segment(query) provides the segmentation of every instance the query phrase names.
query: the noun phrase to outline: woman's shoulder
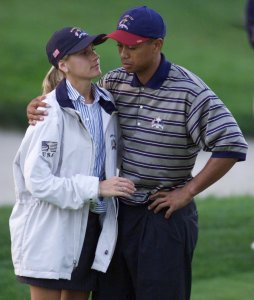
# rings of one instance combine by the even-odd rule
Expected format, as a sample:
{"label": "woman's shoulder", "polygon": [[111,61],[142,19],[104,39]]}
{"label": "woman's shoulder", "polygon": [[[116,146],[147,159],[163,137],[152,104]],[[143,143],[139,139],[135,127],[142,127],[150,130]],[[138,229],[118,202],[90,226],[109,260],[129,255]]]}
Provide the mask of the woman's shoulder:
{"label": "woman's shoulder", "polygon": [[[47,107],[38,107],[38,109],[43,110],[47,110],[50,117],[51,115],[51,117],[55,116],[55,117],[61,113],[61,109],[56,98],[56,94],[55,90],[54,90],[47,94],[45,94],[45,99],[41,101],[48,103],[47,104]],[[46,117],[45,120],[47,119]]]}
{"label": "woman's shoulder", "polygon": [[56,91],[54,88],[54,90],[45,95],[45,99],[42,101],[44,101],[50,105],[50,106],[54,107],[56,106],[57,108],[57,104],[59,106],[56,99]]}

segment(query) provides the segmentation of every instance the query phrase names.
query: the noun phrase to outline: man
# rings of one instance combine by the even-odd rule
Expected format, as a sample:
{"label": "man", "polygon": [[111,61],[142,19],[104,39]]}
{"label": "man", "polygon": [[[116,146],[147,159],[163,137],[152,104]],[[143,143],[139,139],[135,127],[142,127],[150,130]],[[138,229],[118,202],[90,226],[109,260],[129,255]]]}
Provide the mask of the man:
{"label": "man", "polygon": [[245,13],[245,24],[248,36],[248,39],[252,47],[254,47],[254,0],[249,0],[246,2]]}
{"label": "man", "polygon": [[[123,68],[116,69],[106,74],[98,83],[113,94],[118,109],[123,141],[122,163],[120,175],[133,181],[137,190],[131,198],[119,198],[119,228],[116,249],[108,271],[105,275],[100,274],[98,289],[94,296],[94,300],[135,300],[174,299],[181,300],[190,299],[191,281],[191,262],[198,235],[197,213],[193,198],[227,173],[236,161],[246,160],[247,145],[236,122],[226,107],[202,80],[189,71],[167,61],[161,51],[166,33],[166,28],[162,17],[152,9],[143,6],[127,10],[119,19],[117,30],[108,35],[109,38],[116,40]],[[202,149],[213,153],[204,168],[193,178],[191,174],[198,152]],[[28,109],[30,120],[39,101],[34,101]]]}

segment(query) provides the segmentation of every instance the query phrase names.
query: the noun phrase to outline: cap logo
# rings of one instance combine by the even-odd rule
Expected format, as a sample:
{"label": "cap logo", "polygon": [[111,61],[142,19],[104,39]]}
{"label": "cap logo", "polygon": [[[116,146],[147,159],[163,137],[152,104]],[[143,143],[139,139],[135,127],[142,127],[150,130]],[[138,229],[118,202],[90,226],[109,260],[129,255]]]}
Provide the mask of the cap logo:
{"label": "cap logo", "polygon": [[60,51],[57,49],[55,49],[55,50],[52,55],[53,55],[54,59],[55,58],[60,54]]}
{"label": "cap logo", "polygon": [[81,28],[73,27],[70,31],[70,32],[75,34],[75,36],[79,37],[77,38],[81,38],[87,36],[88,36],[88,34],[80,29]]}
{"label": "cap logo", "polygon": [[119,23],[118,26],[119,30],[120,29],[130,30],[129,29],[127,25],[130,25],[131,21],[132,21],[135,19],[129,15],[125,15]]}

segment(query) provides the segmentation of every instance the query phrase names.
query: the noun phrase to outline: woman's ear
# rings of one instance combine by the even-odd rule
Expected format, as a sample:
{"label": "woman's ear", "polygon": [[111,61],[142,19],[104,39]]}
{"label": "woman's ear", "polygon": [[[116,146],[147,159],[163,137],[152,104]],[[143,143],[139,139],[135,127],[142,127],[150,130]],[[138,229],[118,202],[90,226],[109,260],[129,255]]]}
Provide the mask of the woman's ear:
{"label": "woman's ear", "polygon": [[64,60],[60,60],[58,63],[58,69],[65,73],[68,73],[68,69],[67,62]]}

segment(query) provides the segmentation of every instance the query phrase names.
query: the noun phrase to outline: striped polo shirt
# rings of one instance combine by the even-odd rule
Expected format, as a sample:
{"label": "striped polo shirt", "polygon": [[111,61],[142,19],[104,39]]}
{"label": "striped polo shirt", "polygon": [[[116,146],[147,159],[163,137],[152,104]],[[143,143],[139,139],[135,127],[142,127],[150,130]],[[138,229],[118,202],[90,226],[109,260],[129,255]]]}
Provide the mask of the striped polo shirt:
{"label": "striped polo shirt", "polygon": [[[66,81],[67,91],[69,97],[72,101],[74,107],[80,114],[81,118],[92,138],[95,148],[95,162],[93,170],[92,176],[99,177],[100,181],[101,180],[105,179],[105,154],[106,156],[105,147],[104,137],[103,130],[103,125],[101,111],[101,107],[99,103],[100,97],[106,98],[105,94],[102,95],[96,85],[92,85],[92,91],[94,98],[94,102],[91,104],[86,104],[85,99],[71,84],[67,79]],[[101,198],[99,198],[95,205],[91,205],[90,210],[96,213],[101,213],[106,211],[106,202]]]}
{"label": "striped polo shirt", "polygon": [[212,152],[212,157],[225,157],[236,158],[240,161],[245,159],[247,151],[247,144],[237,123],[230,112],[223,103],[199,77],[182,67],[168,62],[162,53],[160,64],[156,72],[146,85],[142,85],[135,74],[126,72],[122,67],[107,73],[98,83],[113,94],[119,114],[119,119],[122,131],[123,144],[122,165],[120,175],[134,181],[137,191],[130,199],[123,199],[126,203],[137,204],[145,202],[147,193],[157,187],[162,187],[166,190],[171,190],[185,185],[187,181],[192,180],[192,172],[198,152],[202,150]]}

